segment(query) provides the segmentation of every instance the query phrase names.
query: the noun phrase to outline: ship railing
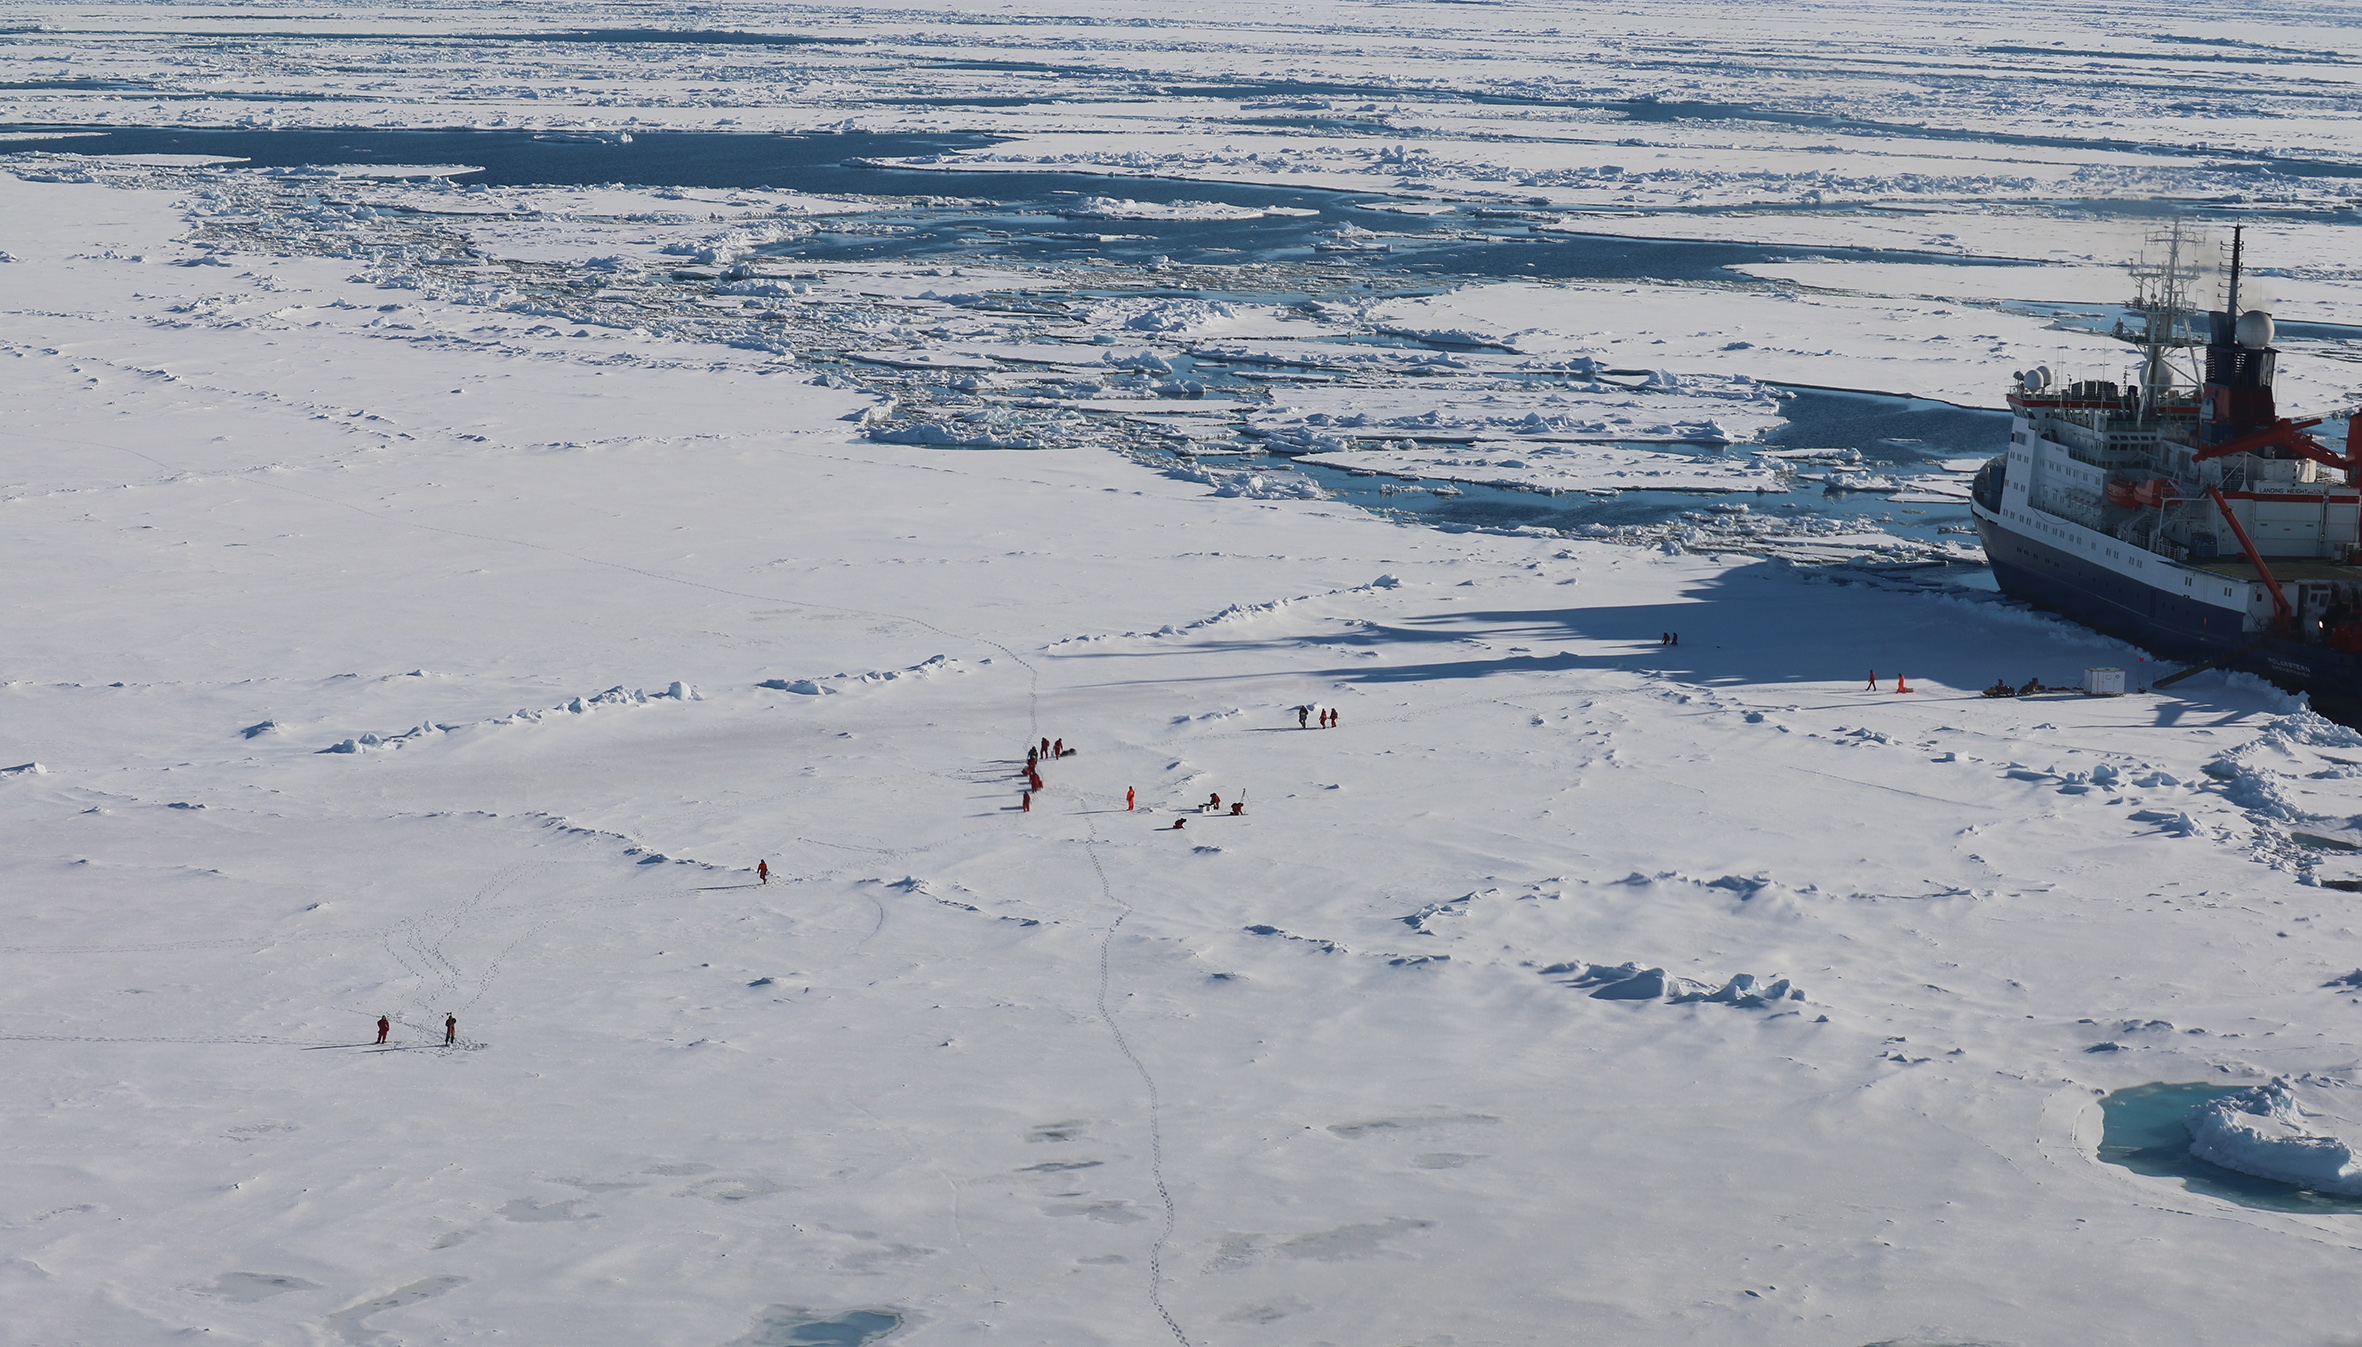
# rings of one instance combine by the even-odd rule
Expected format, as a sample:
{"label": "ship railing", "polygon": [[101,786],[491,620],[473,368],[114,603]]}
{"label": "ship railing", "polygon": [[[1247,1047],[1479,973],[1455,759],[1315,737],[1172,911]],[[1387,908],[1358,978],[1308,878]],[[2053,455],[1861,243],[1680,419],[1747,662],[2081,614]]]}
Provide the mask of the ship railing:
{"label": "ship railing", "polygon": [[2093,447],[2068,441],[2061,441],[2071,458],[2082,463],[2108,470],[2145,466],[2150,454],[2148,447]]}
{"label": "ship railing", "polygon": [[2129,545],[2176,562],[2186,560],[2190,548],[2166,534],[2155,520],[2136,516],[2119,525],[2114,535],[2121,541]]}
{"label": "ship railing", "polygon": [[2091,492],[2056,486],[2037,489],[2029,493],[2028,504],[2033,509],[2069,523],[2088,528],[2098,528],[2103,513],[2101,497]]}

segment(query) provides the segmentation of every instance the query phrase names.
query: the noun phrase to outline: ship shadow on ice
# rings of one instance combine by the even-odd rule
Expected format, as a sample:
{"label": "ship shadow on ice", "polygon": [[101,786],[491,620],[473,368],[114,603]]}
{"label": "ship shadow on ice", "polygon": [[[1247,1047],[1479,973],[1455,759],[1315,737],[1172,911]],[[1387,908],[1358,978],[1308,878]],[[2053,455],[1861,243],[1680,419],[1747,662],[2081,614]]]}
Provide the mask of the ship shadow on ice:
{"label": "ship shadow on ice", "polygon": [[[1810,685],[1826,700],[1830,684],[1856,689],[1830,705],[1892,700],[1896,676],[1931,689],[1924,697],[1987,704],[1978,691],[2003,677],[2014,686],[2034,677],[2051,687],[2079,685],[2086,666],[2168,669],[2113,639],[2000,598],[1961,592],[1815,583],[1824,573],[1767,560],[1739,566],[1687,586],[1673,602],[1456,610],[1448,602],[1423,613],[1359,622],[1354,628],[1196,642],[1153,651],[1110,651],[1081,659],[1316,649],[1354,652],[1355,661],[1305,672],[1343,684],[1378,686],[1582,671],[1655,672],[1674,684],[1716,688]],[[2267,712],[2261,687],[2217,673],[2203,675],[2156,699],[2156,726],[2227,724]],[[2062,725],[2097,704],[2070,692],[2028,701]],[[1593,582],[1576,576],[1569,588],[1592,589]],[[1872,672],[1880,679],[1875,695],[1866,686]],[[2126,718],[2118,711],[2106,723],[2121,727]]]}

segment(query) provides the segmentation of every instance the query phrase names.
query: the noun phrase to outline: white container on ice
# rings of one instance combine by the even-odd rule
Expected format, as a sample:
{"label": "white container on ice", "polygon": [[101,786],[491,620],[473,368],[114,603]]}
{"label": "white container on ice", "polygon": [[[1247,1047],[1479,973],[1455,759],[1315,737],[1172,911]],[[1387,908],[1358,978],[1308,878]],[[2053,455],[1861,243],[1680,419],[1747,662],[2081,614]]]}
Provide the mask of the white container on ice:
{"label": "white container on ice", "polygon": [[2085,669],[2083,691],[2086,695],[2103,696],[2120,696],[2126,692],[2125,671],[2117,667],[2094,667]]}

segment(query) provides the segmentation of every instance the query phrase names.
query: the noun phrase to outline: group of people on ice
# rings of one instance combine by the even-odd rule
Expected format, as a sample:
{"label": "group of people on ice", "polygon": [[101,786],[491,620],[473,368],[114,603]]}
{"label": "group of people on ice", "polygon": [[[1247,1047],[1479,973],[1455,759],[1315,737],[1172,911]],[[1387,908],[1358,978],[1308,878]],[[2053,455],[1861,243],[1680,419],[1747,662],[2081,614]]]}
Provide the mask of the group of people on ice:
{"label": "group of people on ice", "polygon": [[[1034,795],[1047,787],[1041,771],[1044,765],[1076,754],[1080,750],[1067,747],[1062,738],[1045,738],[1027,748],[1021,774],[1024,783],[1017,811],[1032,813]],[[1300,728],[1311,728],[1316,714],[1320,728],[1336,728],[1341,714],[1334,708],[1305,704],[1294,708]],[[1223,797],[1218,791],[1210,793],[1206,802],[1195,808],[1198,814],[1225,814]],[[1247,812],[1243,791],[1241,797],[1229,803],[1226,817],[1242,817]],[[1125,808],[1128,813],[1138,809],[1137,788],[1126,788]],[[1184,830],[1186,818],[1176,818],[1169,830]],[[767,862],[758,868],[758,878],[768,883]]]}
{"label": "group of people on ice", "polygon": [[1021,796],[1020,812],[1031,812],[1033,794],[1046,788],[1040,772],[1040,766],[1045,761],[1055,761],[1075,754],[1080,750],[1067,748],[1062,738],[1053,739],[1045,737],[1037,744],[1027,747],[1023,775],[1027,785]]}
{"label": "group of people on ice", "polygon": [[[1196,811],[1200,814],[1223,814],[1223,798],[1218,791],[1210,793],[1207,801],[1199,806]],[[1241,797],[1231,802],[1227,812],[1228,817],[1242,817],[1245,813],[1245,800],[1243,791]],[[1171,826],[1171,830],[1184,830],[1186,819],[1177,817]]]}
{"label": "group of people on ice", "polygon": [[[374,1046],[384,1046],[388,1045],[392,1024],[389,1017],[382,1015],[376,1021],[377,1036]],[[456,1046],[456,1014],[447,1014],[445,1024],[444,1046]]]}

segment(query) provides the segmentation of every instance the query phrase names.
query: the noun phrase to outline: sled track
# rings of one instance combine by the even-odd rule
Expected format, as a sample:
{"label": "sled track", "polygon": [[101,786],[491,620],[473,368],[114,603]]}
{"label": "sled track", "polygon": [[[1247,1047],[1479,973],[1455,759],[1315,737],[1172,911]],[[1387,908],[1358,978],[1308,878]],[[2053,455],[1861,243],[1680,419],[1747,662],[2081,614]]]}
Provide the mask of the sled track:
{"label": "sled track", "polygon": [[1154,1076],[1130,1044],[1109,1002],[1112,941],[1135,909],[1116,896],[1099,857],[1096,824],[1093,820],[1084,847],[1104,896],[1120,910],[1103,934],[1100,948],[1096,1008],[1120,1052],[1141,1079],[1148,1095],[1147,1116],[1150,1146],[1150,1173],[1164,1213],[1163,1225],[1149,1252],[1149,1295],[1152,1306],[1181,1347],[1193,1347],[1163,1299],[1162,1258],[1173,1237],[1177,1223],[1177,1207],[1165,1177],[1162,1144],[1160,1091]]}

